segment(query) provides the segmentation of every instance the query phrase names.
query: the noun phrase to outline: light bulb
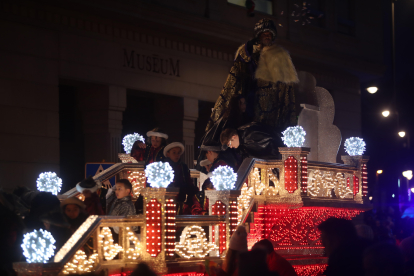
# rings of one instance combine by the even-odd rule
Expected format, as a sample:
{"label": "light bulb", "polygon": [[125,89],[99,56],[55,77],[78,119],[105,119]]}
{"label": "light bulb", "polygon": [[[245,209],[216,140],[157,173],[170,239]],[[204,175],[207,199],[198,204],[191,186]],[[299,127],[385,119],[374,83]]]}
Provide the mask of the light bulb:
{"label": "light bulb", "polygon": [[384,117],[388,117],[390,115],[390,111],[386,110],[382,112],[382,116]]}
{"label": "light bulb", "polygon": [[404,138],[406,134],[405,131],[402,131],[398,132],[398,135],[403,138],[403,136]]}
{"label": "light bulb", "polygon": [[378,91],[378,87],[373,87],[375,86],[366,88],[367,91],[371,94],[373,94],[377,92]]}

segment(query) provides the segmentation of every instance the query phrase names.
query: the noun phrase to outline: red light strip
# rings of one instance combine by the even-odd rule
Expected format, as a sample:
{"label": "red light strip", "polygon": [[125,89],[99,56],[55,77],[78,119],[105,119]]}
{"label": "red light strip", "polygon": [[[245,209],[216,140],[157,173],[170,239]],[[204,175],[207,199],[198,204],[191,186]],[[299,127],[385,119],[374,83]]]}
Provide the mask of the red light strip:
{"label": "red light strip", "polygon": [[152,257],[156,257],[161,251],[161,205],[156,199],[152,199],[146,206],[146,250]]}
{"label": "red light strip", "polygon": [[285,188],[289,193],[293,193],[298,187],[297,170],[297,161],[293,156],[289,156],[284,162],[284,170]]}

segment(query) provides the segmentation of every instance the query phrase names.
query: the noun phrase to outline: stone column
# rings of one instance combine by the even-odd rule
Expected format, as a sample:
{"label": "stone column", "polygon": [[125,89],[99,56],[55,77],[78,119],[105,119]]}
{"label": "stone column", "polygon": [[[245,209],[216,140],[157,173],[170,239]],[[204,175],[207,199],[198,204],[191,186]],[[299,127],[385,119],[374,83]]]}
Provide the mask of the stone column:
{"label": "stone column", "polygon": [[126,89],[122,87],[99,85],[95,85],[91,84],[80,87],[80,92],[79,99],[82,112],[85,152],[85,162],[101,162],[105,159],[105,162],[119,162],[117,155],[122,152],[122,136],[121,138],[123,111],[126,109]]}
{"label": "stone column", "polygon": [[194,167],[193,159],[194,161],[194,149],[195,127],[195,123],[198,118],[198,100],[190,98],[184,98],[184,106],[183,129],[183,142],[185,146],[184,159],[183,161],[187,164],[190,169]]}

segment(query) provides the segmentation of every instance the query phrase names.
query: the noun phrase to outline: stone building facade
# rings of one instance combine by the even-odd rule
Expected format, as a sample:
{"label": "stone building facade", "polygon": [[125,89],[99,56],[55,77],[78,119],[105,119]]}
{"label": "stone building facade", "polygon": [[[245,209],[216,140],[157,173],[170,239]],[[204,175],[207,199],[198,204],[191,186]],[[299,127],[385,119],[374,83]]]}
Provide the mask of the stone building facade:
{"label": "stone building facade", "polygon": [[226,78],[237,47],[251,38],[254,24],[261,18],[270,17],[279,25],[278,42],[290,52],[297,70],[306,71],[314,75],[318,85],[328,89],[336,103],[335,124],[341,129],[343,137],[360,134],[361,126],[360,82],[382,74],[382,54],[381,11],[374,0],[360,1],[310,1],[315,9],[323,13],[322,17],[307,25],[298,24],[290,14],[295,8],[294,0],[271,1],[271,15],[256,11],[255,17],[247,17],[245,8],[222,0],[142,0],[24,1],[16,0],[0,2],[0,86],[1,96],[0,107],[1,117],[0,183],[6,190],[22,184],[35,188],[35,180],[41,171],[55,171],[62,176],[65,190],[75,185],[83,176],[85,162],[117,162],[117,154],[122,151],[121,139],[124,135],[135,131],[142,134],[156,126],[162,127],[171,137],[170,141],[182,141],[186,147],[185,162],[190,165],[214,103]]}

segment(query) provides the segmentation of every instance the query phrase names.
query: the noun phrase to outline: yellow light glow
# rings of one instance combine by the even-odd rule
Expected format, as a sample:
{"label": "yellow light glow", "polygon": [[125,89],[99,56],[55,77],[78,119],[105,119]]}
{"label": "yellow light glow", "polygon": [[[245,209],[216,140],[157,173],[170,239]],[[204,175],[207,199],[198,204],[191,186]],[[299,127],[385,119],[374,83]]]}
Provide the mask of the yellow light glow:
{"label": "yellow light glow", "polygon": [[376,174],[377,173],[378,174],[382,174],[383,172],[383,170],[377,170]]}
{"label": "yellow light glow", "polygon": [[406,134],[405,131],[402,131],[398,132],[398,135],[403,138],[403,136],[404,138]]}
{"label": "yellow light glow", "polygon": [[384,117],[388,117],[390,115],[390,111],[386,110],[382,112],[382,116]]}
{"label": "yellow light glow", "polygon": [[378,91],[378,87],[369,87],[366,89],[369,93],[373,94],[377,92]]}

